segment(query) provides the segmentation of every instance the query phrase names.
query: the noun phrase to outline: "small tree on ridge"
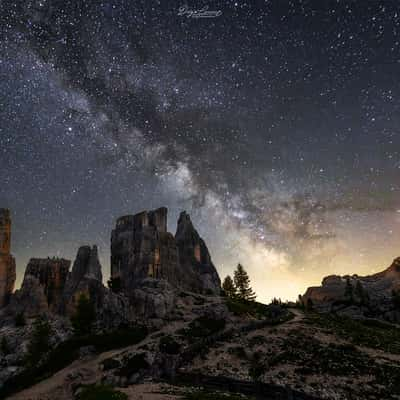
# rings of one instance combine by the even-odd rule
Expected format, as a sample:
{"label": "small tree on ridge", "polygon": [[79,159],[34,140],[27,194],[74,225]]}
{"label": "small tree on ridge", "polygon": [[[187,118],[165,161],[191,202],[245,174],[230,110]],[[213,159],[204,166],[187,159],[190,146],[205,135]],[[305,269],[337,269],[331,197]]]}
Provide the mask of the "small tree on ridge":
{"label": "small tree on ridge", "polygon": [[240,299],[250,301],[255,301],[256,295],[250,285],[250,279],[248,275],[243,266],[239,263],[234,273],[234,282],[237,293],[237,297]]}
{"label": "small tree on ridge", "polygon": [[232,298],[234,298],[236,295],[236,288],[232,279],[230,275],[227,275],[224,280],[222,285],[222,289],[223,289],[227,297]]}

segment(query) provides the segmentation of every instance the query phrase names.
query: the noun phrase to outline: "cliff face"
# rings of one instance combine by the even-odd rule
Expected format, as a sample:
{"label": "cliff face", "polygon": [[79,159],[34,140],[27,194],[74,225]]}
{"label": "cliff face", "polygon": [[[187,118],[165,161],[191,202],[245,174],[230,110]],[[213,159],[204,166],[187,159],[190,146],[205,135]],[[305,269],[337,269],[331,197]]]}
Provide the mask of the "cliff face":
{"label": "cliff face", "polygon": [[138,214],[125,216],[118,219],[116,227],[112,232],[111,241],[111,277],[120,279],[122,289],[126,292],[138,285],[141,280],[149,278],[162,279],[175,283],[179,280],[178,271],[178,258],[177,249],[172,235],[167,230],[167,208],[162,208],[149,212],[145,211]]}
{"label": "cliff face", "polygon": [[176,242],[179,252],[179,261],[181,269],[183,273],[190,272],[190,275],[201,278],[198,282],[200,290],[210,291],[214,293],[218,293],[220,289],[221,285],[220,279],[215,267],[212,262],[208,249],[204,241],[195,229],[191,221],[190,217],[186,212],[182,212],[178,220],[177,231],[175,237]]}
{"label": "cliff face", "polygon": [[53,310],[57,310],[61,303],[64,289],[70,266],[70,261],[63,259],[38,259],[34,258],[29,261],[25,273],[25,277],[31,276],[37,279],[39,284],[43,289],[49,308]]}
{"label": "cliff face", "polygon": [[14,257],[10,254],[11,238],[11,219],[9,210],[5,209],[0,209],[0,308],[8,304],[11,295],[13,291],[16,277],[16,266]]}
{"label": "cliff face", "polygon": [[111,244],[111,278],[119,280],[122,290],[128,293],[143,281],[149,278],[166,280],[173,286],[199,292],[207,290],[218,293],[220,289],[220,281],[207,249],[204,243],[193,226],[188,215],[184,212],[179,219],[177,232],[175,237],[167,231],[167,208],[161,208],[156,210],[118,218],[116,228],[112,231]]}

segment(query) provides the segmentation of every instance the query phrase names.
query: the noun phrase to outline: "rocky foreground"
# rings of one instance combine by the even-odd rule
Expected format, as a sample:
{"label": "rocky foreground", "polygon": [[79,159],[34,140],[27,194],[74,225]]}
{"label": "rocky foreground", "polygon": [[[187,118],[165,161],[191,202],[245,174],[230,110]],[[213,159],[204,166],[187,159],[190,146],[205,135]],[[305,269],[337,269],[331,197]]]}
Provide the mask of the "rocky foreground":
{"label": "rocky foreground", "polygon": [[[175,311],[165,322],[164,326],[137,333],[130,338],[134,343],[126,345],[121,331],[103,342],[94,337],[86,343],[66,342],[63,350],[71,355],[64,365],[50,356],[41,373],[17,376],[6,384],[1,393],[15,400],[88,399],[101,397],[85,397],[89,392],[112,387],[113,395],[124,395],[128,397],[109,397],[125,399],[226,399],[253,398],[278,399],[395,399],[400,397],[400,333],[397,327],[372,321],[357,321],[346,318],[303,311],[299,309],[286,309],[278,305],[264,306],[257,304],[244,304],[218,297],[191,294],[181,292]],[[28,385],[29,389],[19,390]],[[28,328],[20,328],[21,332]]]}

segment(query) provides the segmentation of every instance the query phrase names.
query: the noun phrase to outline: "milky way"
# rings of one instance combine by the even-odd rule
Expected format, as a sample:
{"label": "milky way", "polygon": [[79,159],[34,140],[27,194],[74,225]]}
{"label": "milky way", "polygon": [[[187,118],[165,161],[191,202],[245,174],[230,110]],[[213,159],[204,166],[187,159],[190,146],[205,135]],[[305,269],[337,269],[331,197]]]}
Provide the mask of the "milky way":
{"label": "milky way", "polygon": [[177,213],[186,208],[208,244],[221,276],[231,272],[239,260],[249,271],[260,299],[268,300],[272,296],[295,298],[305,287],[332,273],[370,273],[388,265],[400,252],[400,38],[400,5],[395,1],[257,1],[191,2],[188,10],[221,11],[213,18],[196,18],[178,13],[183,3],[170,1],[1,1],[0,52],[0,206],[12,209],[14,226],[13,251],[17,258],[19,281],[28,257],[54,255],[73,258],[79,244],[98,243],[104,268],[108,270],[110,229],[118,216],[164,205],[168,206],[170,230],[174,231]]}

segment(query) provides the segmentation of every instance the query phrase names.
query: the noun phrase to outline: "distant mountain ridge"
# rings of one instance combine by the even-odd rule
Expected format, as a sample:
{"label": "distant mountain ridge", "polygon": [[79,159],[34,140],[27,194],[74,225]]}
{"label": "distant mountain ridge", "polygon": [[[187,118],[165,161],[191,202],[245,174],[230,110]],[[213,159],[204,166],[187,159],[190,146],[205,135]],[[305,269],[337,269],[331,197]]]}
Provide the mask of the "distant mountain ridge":
{"label": "distant mountain ridge", "polygon": [[394,322],[400,321],[400,311],[395,300],[400,293],[400,257],[395,259],[389,267],[383,271],[368,276],[348,275],[343,276],[335,275],[328,276],[323,279],[321,286],[309,287],[303,296],[299,296],[304,306],[309,306],[321,311],[337,311],[355,316],[377,317]]}

